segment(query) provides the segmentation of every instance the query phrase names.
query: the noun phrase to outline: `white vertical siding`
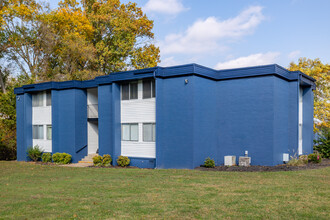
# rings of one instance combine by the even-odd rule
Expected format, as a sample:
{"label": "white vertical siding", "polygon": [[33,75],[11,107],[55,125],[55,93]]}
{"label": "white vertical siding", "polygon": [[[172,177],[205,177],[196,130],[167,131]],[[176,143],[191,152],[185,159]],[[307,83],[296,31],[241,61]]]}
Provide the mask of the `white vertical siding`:
{"label": "white vertical siding", "polygon": [[142,81],[138,81],[138,99],[134,100],[121,100],[121,123],[139,123],[139,141],[121,141],[121,151],[122,155],[127,156],[134,157],[155,158],[156,153],[155,150],[155,142],[143,142],[143,134],[142,123],[156,123],[155,116],[155,98],[143,99]]}
{"label": "white vertical siding", "polygon": [[43,106],[33,107],[32,108],[32,125],[45,125],[43,126],[44,132],[44,138],[42,139],[33,139],[33,146],[37,145],[42,148],[45,152],[52,152],[52,140],[47,140],[47,132],[46,134],[47,125],[52,125],[52,107],[50,106],[46,106],[46,92],[43,92]]}

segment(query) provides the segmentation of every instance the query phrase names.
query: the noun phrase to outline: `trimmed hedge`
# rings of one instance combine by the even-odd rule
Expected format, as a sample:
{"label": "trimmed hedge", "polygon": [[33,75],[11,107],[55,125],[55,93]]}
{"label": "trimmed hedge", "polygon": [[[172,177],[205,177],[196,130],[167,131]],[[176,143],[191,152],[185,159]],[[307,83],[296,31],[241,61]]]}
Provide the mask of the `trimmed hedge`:
{"label": "trimmed hedge", "polygon": [[61,164],[67,164],[71,163],[72,156],[70,154],[64,153],[57,153],[53,154],[52,158],[54,163]]}
{"label": "trimmed hedge", "polygon": [[42,162],[48,163],[52,162],[52,157],[51,153],[43,153],[42,156]]}
{"label": "trimmed hedge", "polygon": [[130,163],[130,159],[128,157],[124,156],[119,156],[117,160],[117,162],[118,166],[125,167],[127,167]]}

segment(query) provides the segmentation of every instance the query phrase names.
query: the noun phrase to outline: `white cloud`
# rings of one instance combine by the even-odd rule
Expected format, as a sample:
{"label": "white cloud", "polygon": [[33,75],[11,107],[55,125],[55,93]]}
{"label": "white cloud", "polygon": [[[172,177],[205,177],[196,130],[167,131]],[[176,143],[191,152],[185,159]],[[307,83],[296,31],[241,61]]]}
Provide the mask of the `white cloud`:
{"label": "white cloud", "polygon": [[224,62],[220,62],[216,64],[215,69],[222,69],[237,68],[251,66],[255,66],[262,65],[271,64],[275,63],[278,58],[279,58],[280,54],[279,52],[269,52],[267,53],[262,53],[252,54],[248,56],[244,57],[240,57],[236,59],[231,60]]}
{"label": "white cloud", "polygon": [[160,66],[165,67],[178,65],[179,64],[172,55],[171,57],[168,57],[162,60],[161,61]]}
{"label": "white cloud", "polygon": [[296,51],[292,51],[292,52],[288,54],[288,58],[292,60],[293,59],[297,58],[301,53],[301,51],[297,50]]}
{"label": "white cloud", "polygon": [[188,8],[185,8],[181,2],[181,0],[149,0],[143,8],[143,11],[148,12],[154,12],[164,14],[175,15],[183,11],[188,10]]}
{"label": "white cloud", "polygon": [[224,46],[220,41],[237,39],[245,35],[253,33],[254,29],[259,25],[264,18],[261,6],[252,6],[242,12],[236,17],[225,20],[220,20],[215,17],[209,17],[204,20],[198,20],[183,33],[175,34],[170,34],[165,37],[165,40],[160,43],[161,51],[163,54],[178,53],[188,54],[195,53],[199,53],[217,51],[221,51]]}

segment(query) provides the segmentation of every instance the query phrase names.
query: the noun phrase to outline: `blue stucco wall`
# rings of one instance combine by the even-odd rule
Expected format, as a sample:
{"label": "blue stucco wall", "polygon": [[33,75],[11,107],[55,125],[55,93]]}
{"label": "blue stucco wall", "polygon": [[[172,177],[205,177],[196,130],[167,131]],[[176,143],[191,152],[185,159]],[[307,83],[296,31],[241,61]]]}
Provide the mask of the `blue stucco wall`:
{"label": "blue stucco wall", "polygon": [[[202,164],[207,156],[214,159],[217,165],[224,164],[224,155],[236,155],[237,159],[247,150],[252,158],[252,165],[274,165],[283,163],[283,153],[291,153],[297,150],[297,123],[298,103],[297,82],[290,82],[274,76],[248,78],[236,80],[214,81],[196,76],[165,79],[157,79],[156,84],[157,88],[156,113],[156,168],[193,168]],[[185,84],[184,79],[188,79],[189,83]],[[305,132],[310,134],[310,130]]]}
{"label": "blue stucco wall", "polygon": [[314,137],[313,132],[313,115],[314,111],[313,104],[314,103],[313,98],[313,94],[314,95],[311,87],[303,87],[303,154],[309,154],[313,152],[313,141]]}
{"label": "blue stucco wall", "polygon": [[130,161],[130,166],[132,166],[142,168],[147,168],[151,169],[155,168],[155,161],[156,161],[155,159],[147,158],[143,158],[129,157]]}
{"label": "blue stucco wall", "polygon": [[72,161],[73,163],[77,162],[85,156],[87,155],[87,146],[83,150],[79,150],[87,145],[87,101],[86,90],[80,89],[68,89],[66,90],[52,91],[52,129],[53,133],[52,136],[53,140],[52,141],[53,153],[59,152],[62,153],[64,152],[72,155]]}
{"label": "blue stucco wall", "polygon": [[121,139],[120,104],[120,85],[116,83],[114,83],[107,85],[100,85],[98,88],[98,95],[99,129],[99,155],[110,154],[113,158],[113,165],[116,165],[116,160],[121,154]]}
{"label": "blue stucco wall", "polygon": [[[276,77],[272,77],[274,78],[274,125],[273,129],[274,133],[273,138],[273,165],[275,165],[283,163],[283,154],[286,153],[292,154],[292,152],[296,150],[296,146],[294,144],[293,146],[289,145],[289,122],[290,124],[289,118],[291,111],[295,112],[295,110],[290,108],[290,93],[292,92],[290,89],[290,84],[286,81]],[[296,94],[295,87],[293,93]],[[296,126],[295,124],[290,127]],[[297,97],[294,98],[297,99]],[[296,104],[295,100],[294,101]]]}
{"label": "blue stucco wall", "polygon": [[274,80],[272,76],[266,76],[268,77],[248,78],[239,80],[227,81],[220,81],[217,87],[217,93],[218,101],[217,105],[218,113],[218,133],[217,164],[224,164],[224,155],[236,155],[238,161],[238,156],[243,156],[246,149],[251,157],[251,164],[268,165],[272,165],[273,157],[273,126],[274,120],[273,103],[274,87],[273,89]]}
{"label": "blue stucco wall", "polygon": [[[156,79],[156,158],[156,168],[193,168],[194,163],[193,162],[194,155],[193,154],[193,143],[194,139],[193,134],[193,113],[194,109],[193,94],[194,85],[193,76],[183,77],[165,79]],[[188,84],[184,83],[186,78],[188,80]]]}
{"label": "blue stucco wall", "polygon": [[217,87],[217,82],[207,79],[199,77],[194,77],[193,81],[194,85],[193,101],[194,101],[192,110],[193,112],[193,151],[193,164],[191,168],[197,167],[204,163],[205,159],[209,157],[216,160],[218,162],[217,148],[219,147],[218,140],[219,131],[218,129],[219,125],[218,120],[217,103],[217,99],[218,95],[216,85]]}
{"label": "blue stucco wall", "polygon": [[20,161],[25,161],[30,159],[27,156],[27,152],[26,152],[28,147],[32,147],[32,98],[31,94],[27,93],[25,93],[16,96],[16,119],[17,127],[16,131],[17,135],[17,160]]}
{"label": "blue stucco wall", "polygon": [[289,112],[288,135],[288,147],[289,155],[292,156],[297,156],[298,154],[298,126],[299,114],[298,116],[299,108],[299,85],[298,81],[292,81],[294,82],[289,82],[289,87],[290,93],[288,94],[289,98]]}

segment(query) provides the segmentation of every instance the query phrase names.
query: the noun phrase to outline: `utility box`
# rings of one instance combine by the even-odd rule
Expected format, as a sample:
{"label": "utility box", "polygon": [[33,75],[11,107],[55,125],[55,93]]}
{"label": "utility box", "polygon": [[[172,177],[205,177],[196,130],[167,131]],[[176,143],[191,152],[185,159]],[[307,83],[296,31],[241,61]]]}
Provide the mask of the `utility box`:
{"label": "utility box", "polygon": [[251,157],[246,157],[242,156],[240,157],[239,158],[239,166],[244,166],[245,167],[250,166],[251,162]]}
{"label": "utility box", "polygon": [[225,166],[235,166],[236,164],[236,156],[235,156],[227,155],[229,156],[225,156],[224,159],[225,162],[224,163]]}
{"label": "utility box", "polygon": [[288,161],[289,163],[289,154],[288,153],[284,153],[283,156],[283,162],[287,163]]}

